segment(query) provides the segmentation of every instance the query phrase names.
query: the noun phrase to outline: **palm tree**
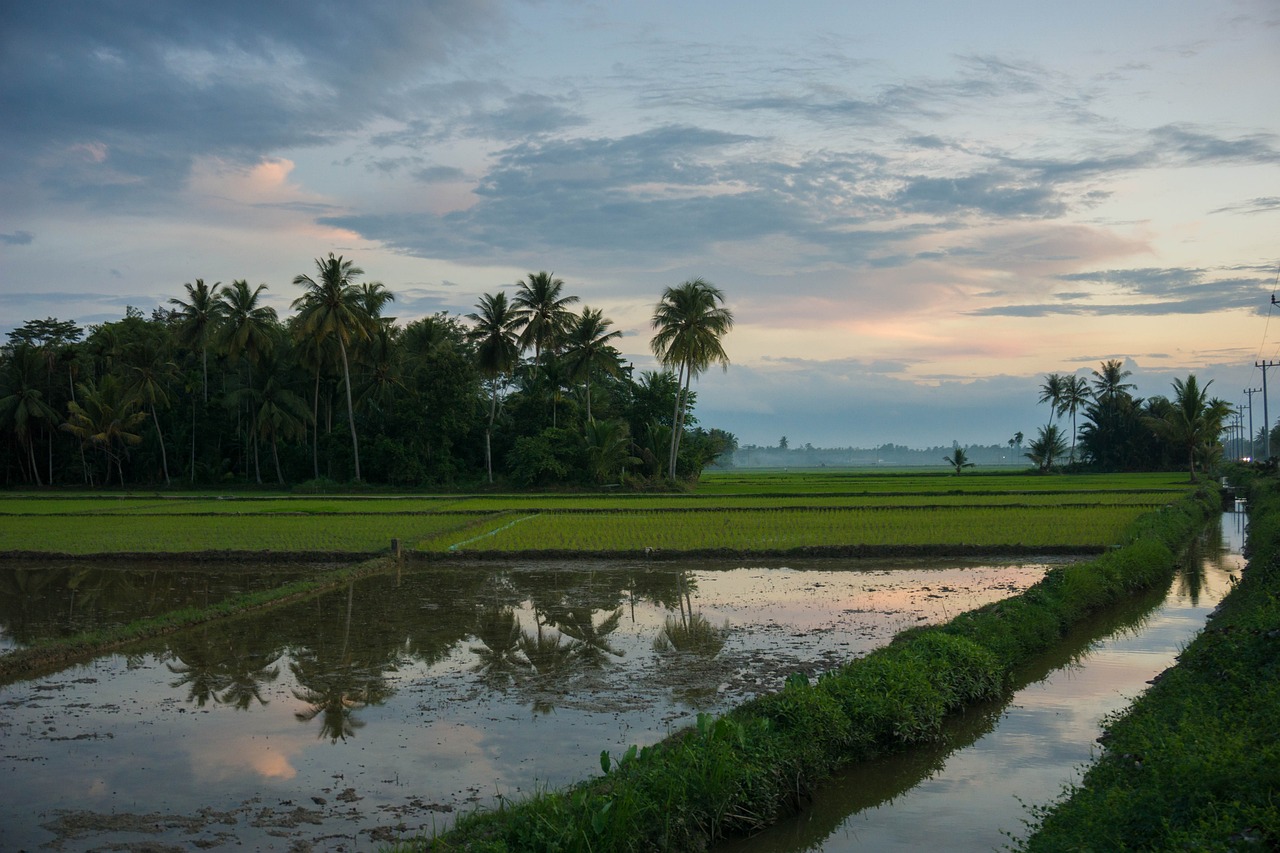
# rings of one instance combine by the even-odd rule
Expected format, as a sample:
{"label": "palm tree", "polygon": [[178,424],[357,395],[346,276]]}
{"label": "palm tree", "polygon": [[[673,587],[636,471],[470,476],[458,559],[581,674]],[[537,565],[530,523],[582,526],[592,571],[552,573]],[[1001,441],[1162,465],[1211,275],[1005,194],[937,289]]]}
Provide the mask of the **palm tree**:
{"label": "palm tree", "polygon": [[1062,390],[1057,409],[1059,415],[1070,414],[1072,425],[1072,439],[1070,455],[1070,459],[1074,464],[1077,432],[1077,412],[1089,404],[1091,400],[1090,390],[1087,380],[1082,376],[1073,374],[1064,378]]}
{"label": "palm tree", "polygon": [[292,283],[305,287],[307,292],[292,303],[300,312],[297,330],[300,335],[313,336],[321,340],[332,337],[338,341],[342,365],[349,424],[353,449],[355,480],[361,481],[358,437],[354,419],[354,411],[348,354],[348,347],[368,336],[372,319],[366,306],[376,303],[378,308],[393,297],[375,287],[362,291],[353,281],[365,272],[331,251],[327,259],[315,259],[319,281],[304,274],[297,275]]}
{"label": "palm tree", "polygon": [[667,472],[674,480],[681,434],[683,430],[683,404],[693,377],[703,372],[713,363],[719,363],[727,370],[729,359],[720,339],[732,329],[734,321],[732,311],[722,306],[724,295],[718,288],[700,278],[695,278],[675,287],[665,289],[652,317],[652,327],[657,331],[651,343],[652,350],[664,367],[677,369],[677,379],[680,388],[675,405]]}
{"label": "palm tree", "polygon": [[502,378],[513,370],[519,359],[519,348],[517,332],[522,322],[520,314],[507,302],[505,293],[500,292],[496,294],[485,294],[477,305],[478,313],[467,314],[467,318],[477,325],[467,335],[477,346],[476,354],[479,371],[489,380],[491,387],[491,406],[485,438],[486,462],[489,482],[493,483],[493,471],[491,449],[491,437],[496,414],[498,393]]}
{"label": "palm tree", "polygon": [[1112,359],[1101,364],[1101,370],[1092,371],[1094,395],[1098,400],[1109,400],[1121,393],[1136,388],[1135,384],[1123,382],[1132,375],[1130,371],[1124,369],[1121,361]]}
{"label": "palm tree", "polygon": [[621,330],[608,331],[613,321],[604,317],[601,310],[584,307],[583,312],[577,319],[566,340],[566,361],[571,376],[585,380],[588,423],[593,420],[591,408],[591,374],[594,368],[615,376],[621,372],[620,357],[617,351],[609,342],[622,336]]}
{"label": "palm tree", "polygon": [[966,452],[963,448],[955,447],[951,456],[944,457],[944,461],[949,465],[953,466],[957,475],[961,474],[964,468],[973,467],[977,464],[969,460]]}
{"label": "palm tree", "polygon": [[1057,373],[1046,374],[1045,381],[1041,386],[1038,403],[1050,403],[1049,419],[1046,425],[1051,425],[1054,417],[1058,412],[1065,388],[1065,381],[1063,376]]}
{"label": "palm tree", "polygon": [[524,281],[517,282],[518,290],[512,301],[512,306],[520,317],[521,334],[519,340],[520,348],[527,349],[531,344],[534,349],[534,376],[541,368],[543,351],[558,346],[574,317],[566,306],[580,301],[577,296],[561,296],[564,281],[545,271],[537,273],[529,273]]}
{"label": "palm tree", "polygon": [[156,428],[161,451],[162,465],[166,486],[171,485],[164,438],[158,417],[158,409],[169,405],[168,389],[176,379],[178,371],[177,365],[168,361],[161,361],[162,357],[155,346],[142,345],[137,348],[135,358],[139,363],[133,366],[129,392],[135,396],[138,401],[149,408]]}
{"label": "palm tree", "polygon": [[[229,359],[234,360],[243,356],[247,365],[249,387],[253,386],[253,367],[262,357],[273,349],[278,321],[275,309],[261,304],[262,293],[268,289],[264,283],[251,290],[246,280],[234,280],[229,289],[222,291],[219,297],[223,304],[224,320],[222,327],[223,347]],[[248,435],[253,446],[255,474],[258,483],[262,482],[258,458],[257,430],[251,407]]]}
{"label": "palm tree", "polygon": [[204,403],[208,403],[208,387],[207,358],[209,346],[215,339],[219,325],[225,315],[226,303],[218,298],[219,281],[208,287],[201,278],[197,278],[194,285],[190,283],[183,284],[187,291],[188,301],[170,297],[168,303],[177,307],[179,339],[183,344],[200,350],[203,376],[202,384]]}
{"label": "palm tree", "polygon": [[1208,387],[1212,384],[1212,380],[1201,386],[1194,374],[1189,374],[1186,380],[1174,379],[1174,399],[1161,417],[1149,417],[1145,419],[1148,424],[1158,435],[1186,452],[1191,482],[1196,482],[1196,455],[1212,445],[1216,445],[1223,428],[1223,423],[1231,411],[1229,404],[1219,399],[1210,400],[1207,396]]}
{"label": "palm tree", "polygon": [[1056,459],[1067,452],[1066,442],[1056,425],[1051,424],[1045,427],[1040,428],[1037,438],[1030,442],[1028,452],[1024,454],[1042,472],[1046,472],[1052,468]]}
{"label": "palm tree", "polygon": [[108,482],[113,461],[119,474],[120,484],[124,485],[121,455],[116,452],[116,447],[135,446],[141,443],[141,436],[133,431],[146,417],[145,413],[136,410],[136,399],[127,393],[114,374],[107,374],[96,384],[90,381],[78,385],[79,400],[68,402],[69,420],[60,427],[81,439],[82,445],[103,449],[107,464],[107,472],[104,483]]}
{"label": "palm tree", "polygon": [[627,423],[621,420],[597,422],[593,420],[587,423],[585,436],[587,456],[592,475],[597,482],[603,484],[611,481],[628,466],[643,464],[642,460],[630,454],[632,442]]}
{"label": "palm tree", "polygon": [[42,486],[34,451],[34,443],[31,432],[34,422],[39,420],[51,424],[58,419],[58,413],[45,401],[42,391],[37,387],[40,358],[35,348],[28,345],[21,345],[13,350],[6,366],[7,370],[0,385],[0,423],[17,438],[19,444],[27,450],[32,476],[37,486]]}

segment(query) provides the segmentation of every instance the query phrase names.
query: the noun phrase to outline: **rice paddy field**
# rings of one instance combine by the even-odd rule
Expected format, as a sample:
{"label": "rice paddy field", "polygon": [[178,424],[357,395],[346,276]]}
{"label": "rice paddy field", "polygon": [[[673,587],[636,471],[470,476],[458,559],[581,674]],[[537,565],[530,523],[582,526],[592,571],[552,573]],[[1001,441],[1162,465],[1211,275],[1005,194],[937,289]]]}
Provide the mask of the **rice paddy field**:
{"label": "rice paddy field", "polygon": [[685,494],[603,493],[394,495],[185,494],[13,493],[0,496],[0,553],[113,554],[240,552],[371,554],[387,552],[394,538],[412,553],[449,554],[624,552],[786,551],[801,548],[952,546],[987,548],[1099,548],[1116,543],[1136,515],[1175,500],[1190,487],[1184,474],[1078,475],[1046,476],[1005,473],[957,475],[809,471],[805,472],[721,472],[705,476],[695,491]]}

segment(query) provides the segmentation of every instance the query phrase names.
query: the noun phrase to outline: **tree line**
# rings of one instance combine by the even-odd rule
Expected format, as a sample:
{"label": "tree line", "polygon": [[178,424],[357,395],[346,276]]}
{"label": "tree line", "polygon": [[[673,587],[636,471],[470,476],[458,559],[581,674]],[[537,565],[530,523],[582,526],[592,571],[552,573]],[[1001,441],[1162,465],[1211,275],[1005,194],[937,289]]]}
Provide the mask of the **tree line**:
{"label": "tree line", "polygon": [[331,253],[291,282],[300,289],[286,318],[264,302],[268,284],[193,282],[148,315],[130,306],[121,320],[88,326],[53,318],[28,321],[11,332],[0,352],[0,464],[5,485],[165,485],[365,483],[403,487],[449,487],[501,482],[521,487],[666,483],[694,476],[737,442],[727,431],[698,427],[690,381],[713,365],[729,365],[722,341],[734,324],[720,289],[698,278],[664,290],[653,312],[651,348],[661,369],[635,373],[614,343],[622,335],[600,309],[582,305],[551,272],[529,273],[511,292],[486,293],[465,317],[442,312],[403,325],[387,314],[396,296],[349,260]]}
{"label": "tree line", "polygon": [[[1049,419],[1029,445],[1025,455],[1041,472],[1050,470],[1062,461],[1104,471],[1170,470],[1183,467],[1194,482],[1198,472],[1208,472],[1224,453],[1221,437],[1233,408],[1225,401],[1207,394],[1212,381],[1202,384],[1194,374],[1174,381],[1172,398],[1157,395],[1144,399],[1130,394],[1137,386],[1126,381],[1131,375],[1118,360],[1108,360],[1091,372],[1092,376],[1047,374],[1039,390],[1039,402],[1049,404]],[[1069,436],[1054,420],[1070,417],[1071,428]]]}

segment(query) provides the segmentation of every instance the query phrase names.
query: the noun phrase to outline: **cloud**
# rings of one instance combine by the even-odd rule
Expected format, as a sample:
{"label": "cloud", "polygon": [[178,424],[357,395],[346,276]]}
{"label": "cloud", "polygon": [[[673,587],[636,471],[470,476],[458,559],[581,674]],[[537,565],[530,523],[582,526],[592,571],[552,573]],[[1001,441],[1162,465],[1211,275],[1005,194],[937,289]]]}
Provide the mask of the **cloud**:
{"label": "cloud", "polygon": [[1230,310],[1253,309],[1255,313],[1263,313],[1270,282],[1260,274],[1250,277],[1226,277],[1223,270],[1212,271],[1192,268],[1141,268],[1074,273],[1055,276],[1060,281],[1094,284],[1096,290],[1055,293],[1056,302],[991,306],[965,312],[974,316],[1040,317],[1057,315],[1068,316],[1155,316],[1175,314],[1205,314]]}
{"label": "cloud", "polygon": [[27,231],[20,230],[10,233],[0,233],[0,244],[9,245],[29,245],[35,240],[34,235]]}
{"label": "cloud", "polygon": [[[214,153],[224,159],[251,163],[273,151],[338,139],[376,117],[404,109],[405,84],[465,46],[488,39],[504,25],[497,4],[483,0],[448,0],[436,4],[397,0],[372,4],[230,1],[213,4],[188,0],[158,6],[74,1],[57,4],[19,4],[6,8],[4,28],[0,28],[0,112],[24,118],[0,127],[0,143],[7,152],[4,175],[12,179],[34,168],[45,187],[57,196],[105,203],[118,198],[142,200],[179,188],[195,157]],[[93,147],[100,154],[97,164],[77,159],[76,145]]]}
{"label": "cloud", "polygon": [[1212,210],[1209,213],[1232,213],[1247,214],[1270,213],[1280,210],[1280,196],[1272,196],[1270,197],[1258,197]]}

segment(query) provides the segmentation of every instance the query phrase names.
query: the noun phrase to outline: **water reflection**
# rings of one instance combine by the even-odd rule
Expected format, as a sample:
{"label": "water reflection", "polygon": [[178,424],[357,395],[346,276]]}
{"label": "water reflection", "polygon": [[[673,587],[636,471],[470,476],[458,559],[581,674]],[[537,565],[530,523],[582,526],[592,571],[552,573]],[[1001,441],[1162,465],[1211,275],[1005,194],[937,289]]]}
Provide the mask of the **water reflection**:
{"label": "water reflection", "polygon": [[[0,849],[31,849],[59,842],[52,827],[88,826],[84,821],[51,822],[65,808],[112,816],[144,808],[182,819],[148,842],[217,847],[238,841],[258,849],[283,849],[309,841],[399,824],[424,833],[490,798],[566,784],[594,773],[600,751],[654,743],[704,709],[717,713],[763,690],[776,689],[791,672],[863,652],[887,641],[905,621],[940,621],[945,615],[1003,597],[1041,577],[1044,565],[838,562],[818,561],[800,566],[744,569],[735,564],[447,565],[364,579],[301,602],[156,639],[50,675],[0,686],[0,747],[10,784],[0,780]],[[113,598],[132,614],[205,595],[214,598],[249,579],[144,572],[123,584],[104,584],[93,610],[102,621],[124,618],[106,607]],[[9,632],[15,614],[82,614],[83,596],[54,590],[75,574],[58,569],[0,573],[0,578],[34,594],[29,602],[0,600],[1,628]],[[66,843],[67,849],[105,846],[117,837],[91,830]],[[315,796],[328,802],[301,820],[294,811]],[[373,850],[388,837],[366,834],[355,847]],[[68,625],[40,616],[48,632],[66,631]],[[875,612],[869,600],[893,601],[891,610]],[[654,650],[660,635],[673,645],[668,652]]]}

